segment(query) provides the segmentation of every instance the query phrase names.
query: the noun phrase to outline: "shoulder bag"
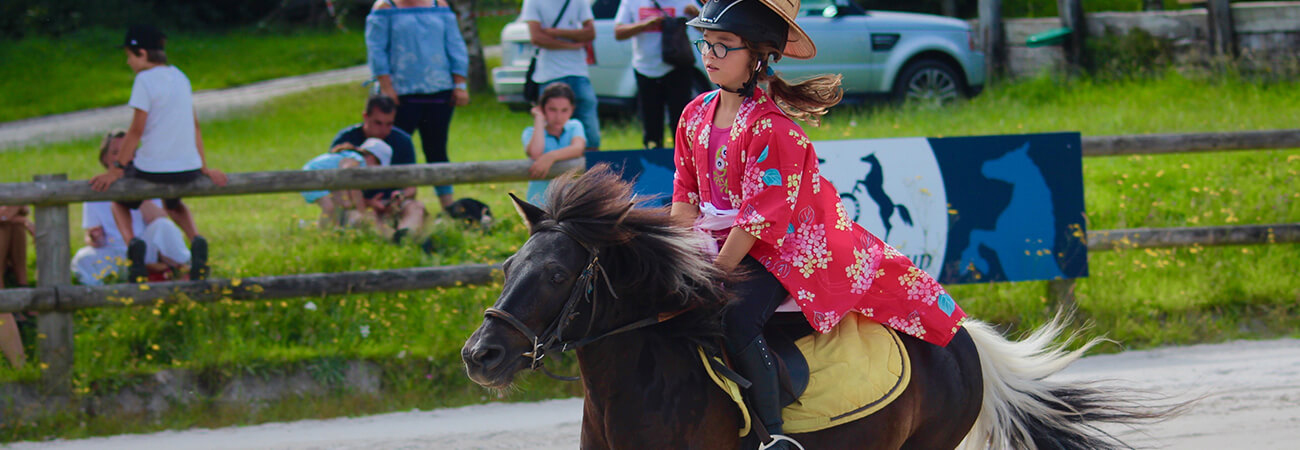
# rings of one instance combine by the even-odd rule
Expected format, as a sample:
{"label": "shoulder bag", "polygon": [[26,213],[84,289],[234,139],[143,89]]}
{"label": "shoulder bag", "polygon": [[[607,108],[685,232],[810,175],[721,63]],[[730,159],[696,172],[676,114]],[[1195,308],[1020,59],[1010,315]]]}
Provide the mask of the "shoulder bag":
{"label": "shoulder bag", "polygon": [[662,58],[664,62],[675,67],[689,67],[695,64],[695,52],[686,33],[686,18],[677,16],[668,16],[657,0],[650,0],[664,17],[661,23],[661,42]]}

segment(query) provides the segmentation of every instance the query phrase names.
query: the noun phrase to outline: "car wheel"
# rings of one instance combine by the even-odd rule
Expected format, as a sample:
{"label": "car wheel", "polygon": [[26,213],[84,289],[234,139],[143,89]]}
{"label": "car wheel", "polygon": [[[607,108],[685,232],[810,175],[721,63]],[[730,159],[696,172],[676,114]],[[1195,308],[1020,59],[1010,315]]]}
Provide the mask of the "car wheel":
{"label": "car wheel", "polygon": [[907,64],[895,81],[892,96],[895,103],[915,103],[924,105],[941,106],[956,100],[965,90],[962,80],[955,70],[951,66],[944,62],[932,59],[924,59]]}

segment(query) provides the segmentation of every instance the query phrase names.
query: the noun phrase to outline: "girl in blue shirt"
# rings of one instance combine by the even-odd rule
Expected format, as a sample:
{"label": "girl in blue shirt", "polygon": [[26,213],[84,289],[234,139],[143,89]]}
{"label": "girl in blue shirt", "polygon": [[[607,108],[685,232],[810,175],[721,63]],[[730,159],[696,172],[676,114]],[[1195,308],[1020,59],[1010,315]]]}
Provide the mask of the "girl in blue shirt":
{"label": "girl in blue shirt", "polygon": [[[468,55],[455,15],[443,0],[378,0],[367,17],[365,37],[372,74],[377,78],[382,94],[399,102],[394,125],[412,135],[419,133],[422,137],[422,149],[428,163],[449,162],[446,147],[450,122],[455,106],[468,105],[469,99],[466,83]],[[444,208],[452,203],[452,186],[434,186]]]}
{"label": "girl in blue shirt", "polygon": [[[528,157],[534,161],[529,170],[531,177],[537,179],[545,178],[555,162],[581,157],[586,146],[584,128],[581,122],[572,118],[576,95],[569,85],[557,81],[546,86],[539,97],[539,104],[530,110],[534,120],[534,125],[523,129],[522,140]],[[528,202],[541,206],[545,204],[544,194],[551,180],[530,181],[527,197]],[[536,129],[543,129],[544,133],[535,133]]]}

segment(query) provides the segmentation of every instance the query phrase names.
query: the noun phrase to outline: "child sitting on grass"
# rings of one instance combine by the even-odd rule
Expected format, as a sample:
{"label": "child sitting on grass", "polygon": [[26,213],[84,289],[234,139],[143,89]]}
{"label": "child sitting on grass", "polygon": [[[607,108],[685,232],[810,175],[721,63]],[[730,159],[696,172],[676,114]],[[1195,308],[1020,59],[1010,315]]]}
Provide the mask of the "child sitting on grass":
{"label": "child sitting on grass", "polygon": [[[318,223],[321,228],[328,228],[337,225],[348,225],[366,222],[383,229],[382,222],[374,211],[367,217],[365,201],[361,190],[328,191],[320,190],[303,192],[302,195],[307,203],[314,203],[320,207],[322,213]],[[347,169],[361,167],[378,167],[390,165],[393,150],[383,139],[369,138],[358,149],[347,143],[341,144],[309,161],[303,166],[303,170]]]}
{"label": "child sitting on grass", "polygon": [[[138,280],[144,278],[154,281],[188,279],[187,271],[191,269],[192,252],[186,247],[184,235],[177,225],[166,216],[161,203],[156,198],[141,202],[138,210],[129,211],[132,217],[132,234],[147,243],[142,265],[125,265],[128,248],[116,223],[111,202],[87,202],[83,204],[83,215],[82,226],[86,231],[86,246],[78,250],[71,261],[72,269],[81,283],[88,285],[102,285],[108,280],[125,275],[127,280]],[[99,153],[99,163],[106,168],[117,159],[126,131],[116,130],[108,133],[102,142]]]}
{"label": "child sitting on grass", "polygon": [[[136,25],[129,28],[123,46],[128,65],[136,74],[129,103],[135,113],[122,143],[119,157],[101,174],[90,179],[93,190],[104,191],[123,176],[164,184],[187,184],[205,175],[217,186],[226,185],[227,175],[206,165],[203,142],[194,108],[191,84],[185,74],[169,63],[164,50],[165,35],[154,26]],[[207,277],[208,243],[199,233],[190,211],[180,198],[163,199],[167,215],[181,228],[189,239],[192,254],[191,279],[201,280]],[[144,267],[147,245],[133,234],[130,210],[139,209],[141,201],[137,201],[113,202],[113,217],[128,247],[127,255],[133,267]]]}
{"label": "child sitting on grass", "polygon": [[[534,161],[529,170],[530,176],[539,181],[530,181],[527,196],[528,201],[536,205],[544,205],[544,193],[551,180],[540,180],[546,176],[554,163],[582,156],[586,143],[584,128],[581,122],[572,118],[576,96],[570,85],[557,81],[546,86],[539,97],[539,103],[530,110],[535,125],[523,129],[522,140],[528,157]],[[543,133],[535,133],[536,129],[542,129]]]}

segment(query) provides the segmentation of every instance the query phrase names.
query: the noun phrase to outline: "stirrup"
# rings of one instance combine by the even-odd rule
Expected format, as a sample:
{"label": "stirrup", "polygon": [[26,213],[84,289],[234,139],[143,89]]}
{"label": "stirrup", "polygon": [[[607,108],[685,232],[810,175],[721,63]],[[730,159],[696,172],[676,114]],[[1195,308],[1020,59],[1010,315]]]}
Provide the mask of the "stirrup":
{"label": "stirrup", "polygon": [[801,450],[806,450],[798,441],[788,436],[781,434],[774,434],[770,436],[772,440],[766,444],[760,444],[759,450],[766,450],[775,447],[778,442],[783,441],[788,441],[798,449]]}

